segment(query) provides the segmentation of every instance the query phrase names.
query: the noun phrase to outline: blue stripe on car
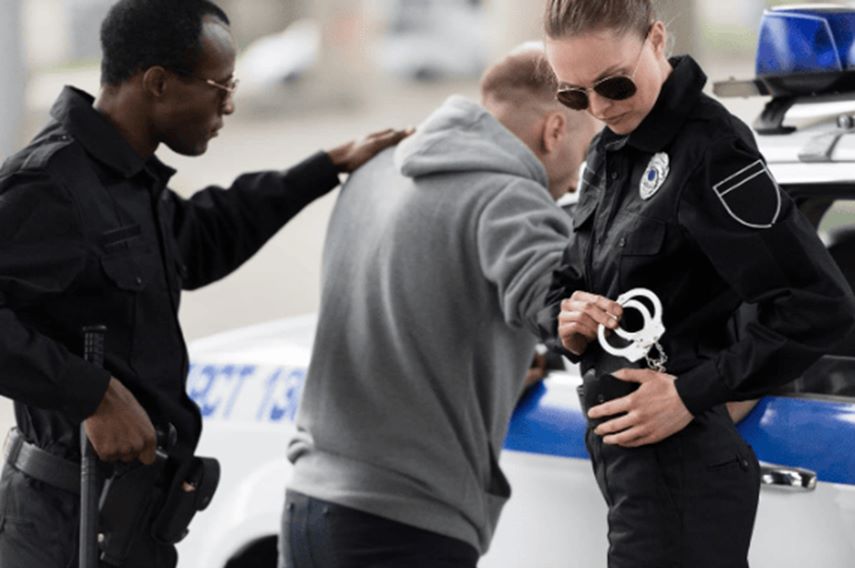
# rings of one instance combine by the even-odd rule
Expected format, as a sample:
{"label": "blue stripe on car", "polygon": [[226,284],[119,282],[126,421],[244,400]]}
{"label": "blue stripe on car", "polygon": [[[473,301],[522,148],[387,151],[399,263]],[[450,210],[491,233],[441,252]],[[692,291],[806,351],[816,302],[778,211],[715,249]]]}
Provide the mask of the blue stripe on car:
{"label": "blue stripe on car", "polygon": [[[740,425],[740,430],[763,462],[806,468],[816,472],[819,481],[855,485],[855,401],[781,397],[766,397]],[[231,420],[233,408],[254,404],[258,406],[250,415],[257,421],[276,423],[283,420],[293,422],[305,373],[303,368],[271,367],[259,375],[256,365],[218,364],[192,364],[187,383],[188,394],[200,406],[204,419]],[[505,449],[566,458],[589,459],[584,442],[586,422],[580,410],[573,385],[558,381],[547,381],[536,386],[523,397],[512,419],[505,443]],[[252,391],[250,384],[255,384],[255,390],[264,394],[250,400],[241,394],[245,391]]]}
{"label": "blue stripe on car", "polygon": [[761,460],[771,463],[807,468],[815,472],[819,481],[855,485],[855,402],[783,397],[767,397],[760,402],[757,407],[740,425],[740,431],[753,447]]}
{"label": "blue stripe on car", "polygon": [[[767,397],[760,402],[757,407],[739,426],[740,431],[754,449],[760,460],[774,464],[806,468],[816,473],[820,481],[841,484],[855,485],[855,402],[783,397]],[[504,447],[510,450],[568,458],[589,459],[584,443],[585,420],[576,401],[574,389],[566,384],[553,384],[547,382],[536,387],[522,399],[513,417]]]}
{"label": "blue stripe on car", "polygon": [[534,386],[522,398],[513,416],[505,442],[505,449],[562,457],[588,459],[584,441],[586,422],[579,409],[575,391],[572,387],[547,381]]}

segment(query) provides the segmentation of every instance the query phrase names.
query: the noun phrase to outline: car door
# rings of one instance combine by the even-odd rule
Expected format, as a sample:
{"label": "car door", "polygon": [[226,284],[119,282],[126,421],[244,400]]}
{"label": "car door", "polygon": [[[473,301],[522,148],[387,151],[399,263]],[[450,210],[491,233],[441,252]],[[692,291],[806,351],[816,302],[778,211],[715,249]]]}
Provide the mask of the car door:
{"label": "car door", "polygon": [[[847,568],[855,566],[855,361],[855,335],[827,355],[790,386],[774,396],[764,397],[739,426],[740,432],[754,448],[763,466],[761,497],[750,556],[753,566]],[[487,568],[509,568],[529,565],[541,568],[605,565],[607,546],[606,507],[596,485],[584,445],[585,421],[574,389],[580,382],[577,372],[555,374],[523,399],[513,418],[501,461],[514,492],[504,511],[491,549],[480,565]],[[855,211],[855,186],[811,184],[787,188],[810,220],[818,227],[833,256],[850,282],[855,281]]]}
{"label": "car door", "polygon": [[[755,566],[798,566],[855,567],[855,420],[855,334],[836,346],[830,346],[829,353],[777,396],[766,397],[739,426],[741,432],[754,448],[763,465],[763,488],[750,558]],[[851,285],[855,282],[855,187],[851,184],[807,184],[787,188],[808,218],[816,225],[832,256]]]}

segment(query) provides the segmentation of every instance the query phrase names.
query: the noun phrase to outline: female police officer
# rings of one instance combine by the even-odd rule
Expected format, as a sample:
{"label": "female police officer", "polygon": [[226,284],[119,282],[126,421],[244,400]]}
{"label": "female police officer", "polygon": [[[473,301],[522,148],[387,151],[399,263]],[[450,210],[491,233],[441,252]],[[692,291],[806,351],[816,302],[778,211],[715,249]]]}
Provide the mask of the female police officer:
{"label": "female police officer", "polygon": [[[754,397],[793,379],[851,330],[854,302],[848,287],[808,223],[771,177],[747,127],[701,91],[707,78],[692,57],[666,58],[667,29],[655,17],[649,0],[548,0],[545,16],[547,57],[559,81],[558,100],[572,108],[587,111],[607,125],[590,147],[580,200],[574,215],[575,234],[550,292],[552,327],[567,352],[581,362],[586,389],[599,389],[611,372],[636,392],[587,409],[593,422],[586,437],[597,480],[609,507],[609,567],[745,567],[759,492],[759,469],[756,457],[736,431],[722,403]],[[615,330],[625,310],[613,299],[636,286],[651,289],[662,301],[666,332],[660,344],[669,358],[666,373],[651,369],[624,369],[627,361],[607,355],[595,340],[599,324]],[[756,313],[736,336],[728,325],[740,304],[751,305]]]}

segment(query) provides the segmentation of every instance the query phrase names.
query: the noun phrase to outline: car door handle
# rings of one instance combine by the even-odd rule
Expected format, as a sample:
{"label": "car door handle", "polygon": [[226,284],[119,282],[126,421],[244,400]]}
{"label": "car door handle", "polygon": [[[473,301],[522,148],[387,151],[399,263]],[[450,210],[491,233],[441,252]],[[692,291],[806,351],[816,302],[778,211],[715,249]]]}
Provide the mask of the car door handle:
{"label": "car door handle", "polygon": [[815,472],[803,468],[774,465],[762,465],[760,473],[761,477],[761,485],[804,491],[811,491],[815,490],[817,482],[817,476]]}

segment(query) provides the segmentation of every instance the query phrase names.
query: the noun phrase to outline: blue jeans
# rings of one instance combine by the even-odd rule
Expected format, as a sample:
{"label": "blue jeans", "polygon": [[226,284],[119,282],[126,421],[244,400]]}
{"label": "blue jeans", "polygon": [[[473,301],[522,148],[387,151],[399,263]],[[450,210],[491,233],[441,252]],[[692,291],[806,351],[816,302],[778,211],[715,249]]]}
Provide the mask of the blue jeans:
{"label": "blue jeans", "polygon": [[346,507],[309,497],[293,491],[287,491],[279,544],[279,568],[476,568],[479,555],[476,549],[463,541]]}

